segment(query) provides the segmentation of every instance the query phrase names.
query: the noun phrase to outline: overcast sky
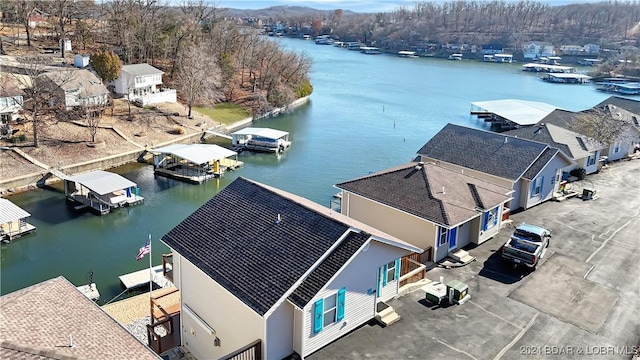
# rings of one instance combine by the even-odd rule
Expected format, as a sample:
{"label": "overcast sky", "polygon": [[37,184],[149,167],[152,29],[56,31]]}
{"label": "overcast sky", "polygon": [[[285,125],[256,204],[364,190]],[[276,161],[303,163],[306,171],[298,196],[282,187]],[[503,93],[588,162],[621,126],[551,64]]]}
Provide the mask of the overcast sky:
{"label": "overcast sky", "polygon": [[[316,9],[327,10],[341,9],[359,12],[381,12],[393,10],[400,5],[404,5],[412,7],[416,2],[415,0],[218,0],[213,2],[222,8],[249,9],[260,9],[272,6],[283,5],[295,6],[294,5],[311,7]],[[585,2],[590,0],[543,0],[539,1],[553,5],[563,5],[568,3]],[[435,0],[441,2],[446,0]],[[508,1],[518,1],[516,0],[505,0]],[[484,2],[489,0],[480,0]]]}

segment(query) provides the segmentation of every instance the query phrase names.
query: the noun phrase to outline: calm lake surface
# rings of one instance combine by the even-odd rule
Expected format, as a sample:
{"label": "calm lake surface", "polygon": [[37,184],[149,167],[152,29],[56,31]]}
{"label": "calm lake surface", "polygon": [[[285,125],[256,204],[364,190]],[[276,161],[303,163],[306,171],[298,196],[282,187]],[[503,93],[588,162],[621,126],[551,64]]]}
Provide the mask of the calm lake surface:
{"label": "calm lake surface", "polygon": [[243,153],[240,157],[246,166],[221,178],[198,186],[153,176],[152,165],[132,164],[114,170],[137,183],[145,200],[142,206],[120,209],[106,216],[71,213],[60,189],[40,189],[8,197],[12,201],[33,215],[28,221],[38,227],[37,233],[0,247],[0,293],[5,294],[60,275],[64,276],[77,286],[85,284],[88,271],[92,268],[101,296],[100,305],[122,292],[118,275],[148,268],[148,258],[136,262],[135,255],[151,233],[153,240],[153,265],[161,264],[161,254],[169,251],[158,239],[237,177],[242,176],[300,195],[327,206],[336,192],[334,184],[409,161],[415,156],[417,150],[448,122],[481,128],[486,126],[469,115],[471,102],[512,98],[544,102],[575,112],[591,107],[610,96],[595,90],[594,85],[572,85],[552,84],[541,81],[538,75],[521,71],[521,64],[484,63],[472,60],[459,61],[401,58],[389,55],[370,55],[296,39],[278,39],[288,49],[307,52],[315,60],[311,76],[314,89],[310,102],[289,115],[259,121],[253,125],[275,128],[291,132],[292,147],[279,158],[272,154]]}

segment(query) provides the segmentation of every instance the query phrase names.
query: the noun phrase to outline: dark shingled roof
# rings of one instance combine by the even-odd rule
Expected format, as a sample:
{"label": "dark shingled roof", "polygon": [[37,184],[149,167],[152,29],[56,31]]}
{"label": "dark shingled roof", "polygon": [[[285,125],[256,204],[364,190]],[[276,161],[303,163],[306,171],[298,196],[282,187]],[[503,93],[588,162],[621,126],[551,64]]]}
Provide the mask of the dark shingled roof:
{"label": "dark shingled roof", "polygon": [[[278,193],[273,189],[243,178],[238,178],[165,235],[162,240],[171,248],[196,266],[261,316],[274,306],[332,246],[350,227],[347,223],[313,209]],[[361,237],[352,237],[347,244],[332,254],[343,260],[352,249],[350,245],[362,241]],[[313,278],[324,279],[323,272],[338,271],[339,264],[327,261],[317,271]],[[308,291],[324,284],[308,284],[299,291],[298,299],[307,299]],[[362,232],[360,236],[369,238],[369,234]]]}
{"label": "dark shingled roof", "polygon": [[507,135],[452,124],[448,124],[418,151],[419,155],[454,164],[511,180],[517,180],[547,148],[546,144],[524,139],[517,138]]}
{"label": "dark shingled roof", "polygon": [[530,180],[534,179],[536,176],[544,167],[560,150],[553,148],[547,148],[543,153],[522,176],[524,178]]}
{"label": "dark shingled roof", "polygon": [[371,200],[381,203],[435,223],[451,226],[470,220],[481,213],[475,208],[486,209],[494,207],[510,198],[511,189],[498,186],[483,180],[432,164],[422,164],[413,162],[357,179],[337,184],[336,187]]}
{"label": "dark shingled roof", "polygon": [[636,100],[628,99],[615,96],[612,96],[593,107],[602,109],[604,107],[608,105],[613,105],[617,107],[621,108],[633,113],[640,115],[640,101]]}
{"label": "dark shingled roof", "polygon": [[288,298],[294,304],[300,308],[304,308],[322,288],[357,251],[369,238],[369,234],[361,232],[359,233],[351,232],[335,249],[302,283]]}

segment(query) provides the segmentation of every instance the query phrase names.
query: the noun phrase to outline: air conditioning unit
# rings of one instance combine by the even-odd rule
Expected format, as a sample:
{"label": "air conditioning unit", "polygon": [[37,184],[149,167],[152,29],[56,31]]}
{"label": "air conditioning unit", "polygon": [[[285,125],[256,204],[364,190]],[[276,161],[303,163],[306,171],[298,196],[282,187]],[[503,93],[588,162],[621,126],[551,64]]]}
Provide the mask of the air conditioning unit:
{"label": "air conditioning unit", "polygon": [[596,194],[596,189],[588,188],[584,188],[583,190],[582,197],[580,197],[584,200],[591,200],[595,198]]}

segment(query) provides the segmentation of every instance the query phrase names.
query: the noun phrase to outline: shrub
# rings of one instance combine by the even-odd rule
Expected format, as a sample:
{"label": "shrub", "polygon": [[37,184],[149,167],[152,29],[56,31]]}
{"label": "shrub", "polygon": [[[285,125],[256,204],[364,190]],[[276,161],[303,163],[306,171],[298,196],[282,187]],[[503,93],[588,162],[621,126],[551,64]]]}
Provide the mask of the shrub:
{"label": "shrub", "polygon": [[582,168],[576,168],[570,171],[570,175],[576,177],[580,180],[583,180],[586,176],[586,170]]}
{"label": "shrub", "polygon": [[184,127],[179,126],[175,126],[170,132],[175,135],[182,135],[186,133],[186,129],[185,131]]}
{"label": "shrub", "polygon": [[313,87],[309,80],[310,79],[303,79],[301,83],[297,88],[296,91],[298,98],[301,98],[310,95],[313,91]]}
{"label": "shrub", "polygon": [[14,143],[20,143],[26,141],[26,136],[25,134],[21,134],[19,135],[10,137],[9,140],[9,142]]}

